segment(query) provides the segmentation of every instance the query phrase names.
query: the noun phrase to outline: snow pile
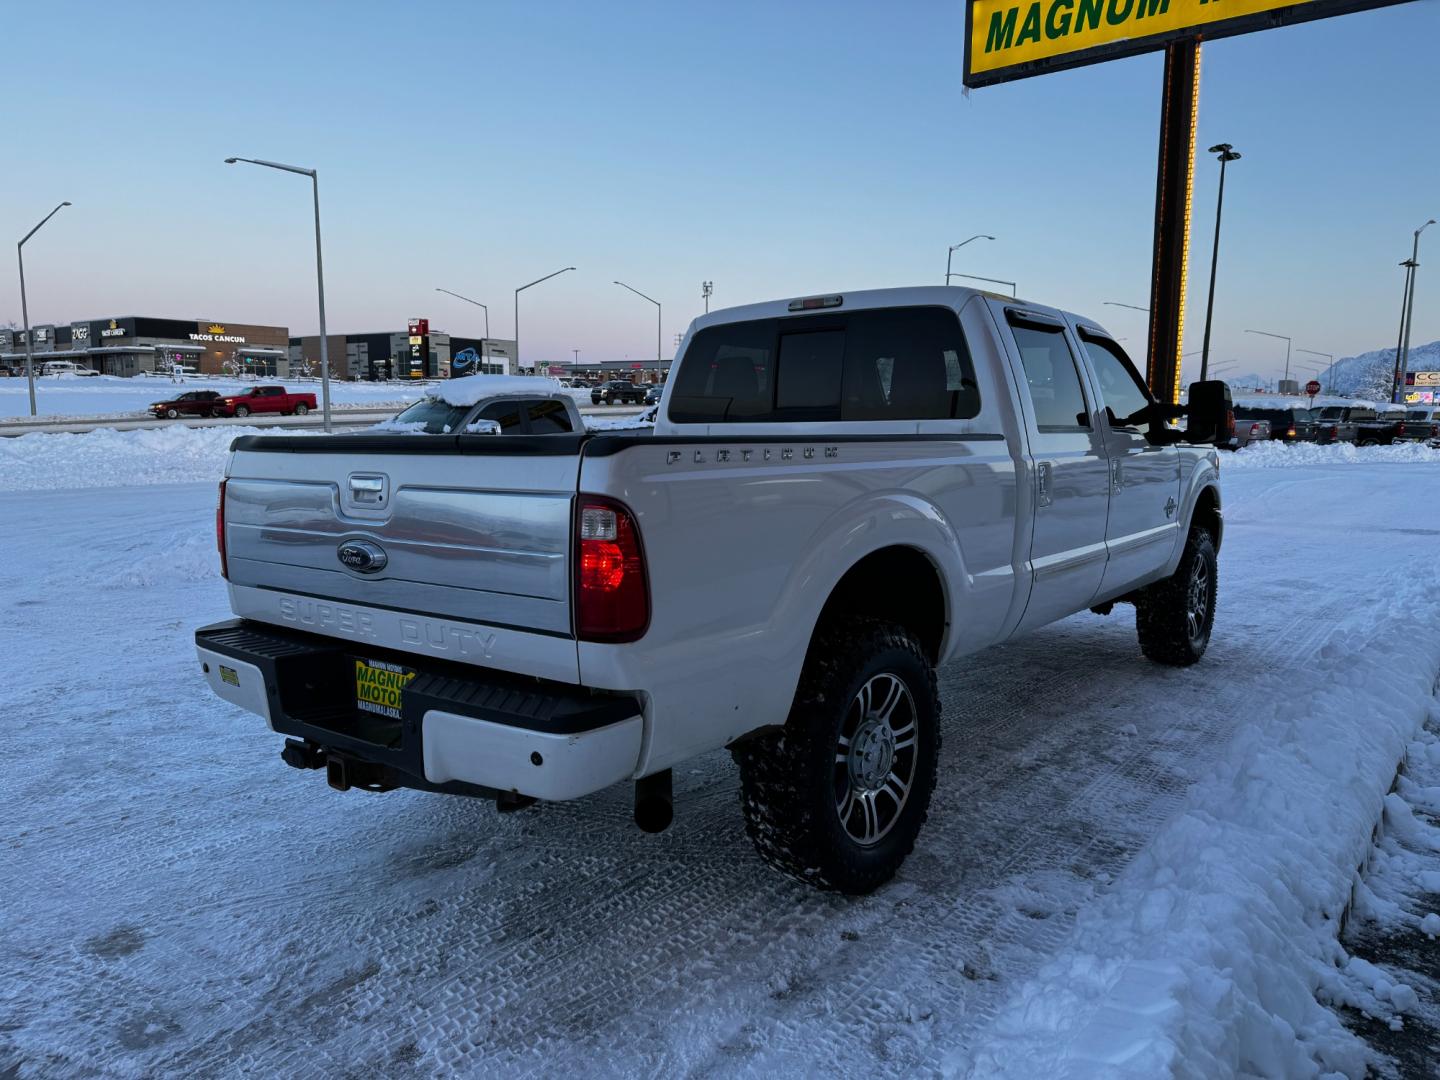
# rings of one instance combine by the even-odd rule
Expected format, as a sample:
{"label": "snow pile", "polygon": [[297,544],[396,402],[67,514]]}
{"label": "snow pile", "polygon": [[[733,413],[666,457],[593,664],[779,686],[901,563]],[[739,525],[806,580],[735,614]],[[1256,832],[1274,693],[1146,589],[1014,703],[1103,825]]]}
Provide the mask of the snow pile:
{"label": "snow pile", "polygon": [[1388,446],[1359,447],[1350,443],[1319,444],[1311,443],[1286,444],[1279,441],[1264,441],[1250,444],[1235,453],[1221,456],[1221,475],[1230,470],[1243,471],[1334,464],[1417,463],[1440,464],[1440,451],[1421,443],[1400,443]]}
{"label": "snow pile", "polygon": [[557,378],[533,376],[474,375],[446,381],[427,389],[427,395],[455,406],[472,406],[487,398],[499,395],[528,394],[541,397],[573,396],[572,392],[561,386]]}
{"label": "snow pile", "polygon": [[588,415],[583,418],[587,430],[593,432],[604,432],[654,428],[658,405],[636,414],[617,416],[598,416]]}
{"label": "snow pile", "polygon": [[240,435],[319,434],[314,432],[234,426],[191,428],[179,425],[167,425],[162,427],[123,431],[104,429],[86,433],[37,433],[0,440],[0,492],[54,490],[185,483],[220,480],[231,442]]}
{"label": "snow pile", "polygon": [[[977,1075],[1026,1077],[1282,1076],[1365,1075],[1370,1052],[1316,996],[1342,1001],[1359,986],[1397,1012],[1412,1004],[1410,988],[1350,962],[1337,938],[1338,920],[1350,899],[1356,871],[1365,859],[1400,758],[1421,729],[1440,662],[1440,620],[1417,618],[1388,626],[1381,611],[1361,630],[1334,630],[1303,680],[1283,673],[1257,689],[1256,700],[1280,703],[1271,717],[1241,728],[1217,765],[1191,788],[1183,808],[1146,846],[1108,892],[1080,913],[1068,942],[1002,1009],[991,1037],[976,1058]],[[1436,611],[1440,590],[1406,569],[1386,575],[1392,610]]]}

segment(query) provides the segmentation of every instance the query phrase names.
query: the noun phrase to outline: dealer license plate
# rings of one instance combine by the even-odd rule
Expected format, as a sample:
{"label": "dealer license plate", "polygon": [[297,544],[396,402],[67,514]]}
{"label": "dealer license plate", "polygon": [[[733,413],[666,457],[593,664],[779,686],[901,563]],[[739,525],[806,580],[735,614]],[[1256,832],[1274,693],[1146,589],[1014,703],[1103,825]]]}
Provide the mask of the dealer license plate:
{"label": "dealer license plate", "polygon": [[359,709],[395,719],[401,718],[401,697],[403,689],[415,676],[416,672],[402,666],[380,661],[358,659],[354,660],[355,668],[356,703]]}

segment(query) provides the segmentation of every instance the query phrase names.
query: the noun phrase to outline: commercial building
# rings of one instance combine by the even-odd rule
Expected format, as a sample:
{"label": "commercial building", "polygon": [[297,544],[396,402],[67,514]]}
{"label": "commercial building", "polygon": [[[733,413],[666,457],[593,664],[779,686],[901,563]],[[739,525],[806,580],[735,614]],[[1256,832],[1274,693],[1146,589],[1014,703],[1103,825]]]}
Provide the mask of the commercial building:
{"label": "commercial building", "polygon": [[[327,344],[332,378],[352,380],[432,379],[474,374],[516,374],[514,340],[463,337],[429,329],[428,320],[415,318],[405,330],[329,335]],[[320,335],[289,338],[290,370],[320,372]]]}
{"label": "commercial building", "polygon": [[[206,374],[253,374],[261,376],[287,376],[289,328],[205,319],[188,320],[135,316],[123,316],[104,319],[81,320],[65,324],[42,324],[31,328],[31,341],[36,367],[48,361],[68,360],[108,375],[133,376],[148,371],[165,371],[180,363]],[[0,330],[0,361],[15,367],[25,362],[24,329]]]}

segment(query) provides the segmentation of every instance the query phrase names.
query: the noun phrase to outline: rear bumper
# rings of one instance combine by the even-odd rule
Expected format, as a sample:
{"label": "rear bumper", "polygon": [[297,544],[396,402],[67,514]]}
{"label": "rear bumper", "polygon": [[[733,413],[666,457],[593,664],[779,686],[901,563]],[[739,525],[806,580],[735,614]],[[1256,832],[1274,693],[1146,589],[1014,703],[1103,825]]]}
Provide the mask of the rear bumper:
{"label": "rear bumper", "polygon": [[[284,759],[301,767],[328,767],[338,761],[371,784],[494,797],[508,793],[548,800],[563,800],[590,794],[636,774],[642,744],[644,719],[637,699],[399,653],[355,647],[347,642],[237,619],[196,630],[196,648],[205,678],[216,695],[265,719],[272,730],[292,737]],[[388,717],[358,710],[355,704],[355,660],[388,662],[416,673],[399,693],[398,716]]]}

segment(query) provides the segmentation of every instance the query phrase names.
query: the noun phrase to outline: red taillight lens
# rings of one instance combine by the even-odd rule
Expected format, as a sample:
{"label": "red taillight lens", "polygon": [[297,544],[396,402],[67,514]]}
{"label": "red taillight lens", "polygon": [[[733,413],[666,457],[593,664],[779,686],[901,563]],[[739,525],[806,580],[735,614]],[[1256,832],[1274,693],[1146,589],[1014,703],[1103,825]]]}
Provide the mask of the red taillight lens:
{"label": "red taillight lens", "polygon": [[1402,436],[1406,434],[1406,425],[1402,422],[1396,425],[1396,436]]}
{"label": "red taillight lens", "polygon": [[576,522],[576,627],[580,640],[607,642],[635,641],[645,633],[649,619],[647,573],[637,525],[629,510],[615,501],[593,496],[580,496]]}
{"label": "red taillight lens", "polygon": [[1286,436],[1293,439],[1296,435],[1296,429],[1292,427],[1286,431]]}
{"label": "red taillight lens", "polygon": [[1250,433],[1250,437],[1255,438],[1259,436],[1261,429],[1260,424],[1255,423],[1251,425]]}
{"label": "red taillight lens", "polygon": [[226,480],[221,480],[219,486],[219,492],[215,518],[216,537],[217,549],[219,554],[222,577],[228,580],[228,569],[225,538],[225,496]]}
{"label": "red taillight lens", "polygon": [[1236,432],[1236,428],[1235,417],[1233,411],[1227,409],[1226,418],[1226,426],[1225,435],[1232,438]]}

